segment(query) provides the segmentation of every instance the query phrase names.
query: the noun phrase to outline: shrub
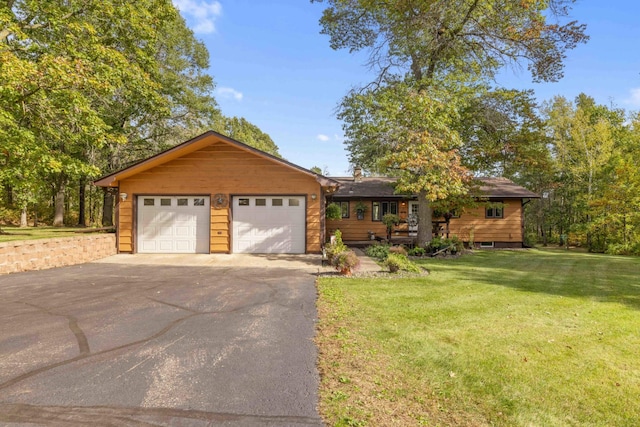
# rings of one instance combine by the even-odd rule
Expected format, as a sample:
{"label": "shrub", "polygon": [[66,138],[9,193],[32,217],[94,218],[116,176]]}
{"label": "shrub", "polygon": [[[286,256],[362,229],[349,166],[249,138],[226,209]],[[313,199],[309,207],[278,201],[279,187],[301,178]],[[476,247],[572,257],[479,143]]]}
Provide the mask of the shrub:
{"label": "shrub", "polygon": [[417,257],[423,256],[426,254],[426,250],[424,248],[417,246],[408,251],[408,255],[413,256],[419,256]]}
{"label": "shrub", "polygon": [[407,255],[407,251],[406,250],[403,246],[399,245],[397,246],[393,246],[389,248],[389,253],[405,255],[406,256]]}
{"label": "shrub", "polygon": [[331,264],[334,256],[338,254],[347,250],[347,246],[343,242],[341,237],[342,235],[340,230],[336,230],[334,233],[333,243],[329,243],[325,248],[328,260]]}
{"label": "shrub", "polygon": [[360,262],[359,258],[357,256],[353,250],[346,250],[341,252],[334,255],[332,261],[332,265],[339,271],[346,275],[350,275],[352,270],[358,266]]}
{"label": "shrub", "polygon": [[370,257],[375,258],[382,260],[386,259],[389,254],[390,249],[389,245],[383,244],[374,244],[367,247],[365,250],[366,255]]}
{"label": "shrub", "polygon": [[385,261],[385,265],[388,267],[390,272],[394,273],[400,270],[416,273],[418,273],[421,271],[419,267],[408,259],[406,255],[396,254],[391,253]]}
{"label": "shrub", "polygon": [[443,240],[440,236],[435,236],[428,245],[427,248],[431,253],[437,252],[439,250],[444,247],[443,244]]}

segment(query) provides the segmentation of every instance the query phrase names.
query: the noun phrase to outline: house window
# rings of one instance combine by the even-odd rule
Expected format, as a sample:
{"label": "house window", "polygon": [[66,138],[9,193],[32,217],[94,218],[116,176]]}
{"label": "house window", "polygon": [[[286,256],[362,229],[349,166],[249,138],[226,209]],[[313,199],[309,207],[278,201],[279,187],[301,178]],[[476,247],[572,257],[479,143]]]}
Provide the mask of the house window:
{"label": "house window", "polygon": [[480,244],[480,248],[493,248],[494,246],[494,242],[481,242]]}
{"label": "house window", "polygon": [[283,199],[274,199],[276,198],[272,199],[272,206],[283,206]]}
{"label": "house window", "polygon": [[255,201],[255,205],[258,206],[266,206],[266,199],[264,198],[256,198]]}
{"label": "house window", "polygon": [[289,199],[289,206],[296,206],[296,207],[300,205],[300,200],[298,199]]}
{"label": "house window", "polygon": [[145,198],[143,203],[145,207],[146,206],[154,206],[155,202],[155,199],[147,198]]}
{"label": "house window", "polygon": [[381,202],[374,201],[372,204],[372,221],[381,221],[385,214],[393,214],[398,215],[398,206],[397,202],[393,201],[388,201],[390,202],[385,201]]}
{"label": "house window", "polygon": [[167,199],[163,198],[161,200],[161,206],[171,206],[171,199],[165,198]]}
{"label": "house window", "polygon": [[204,206],[204,198],[194,198],[194,206]]}
{"label": "house window", "polygon": [[181,198],[177,199],[177,206],[188,206],[188,199],[186,198]]}
{"label": "house window", "polygon": [[340,206],[341,212],[341,217],[344,218],[349,218],[350,214],[349,203],[348,201],[341,201],[339,202],[335,202]]}
{"label": "house window", "polygon": [[238,205],[241,206],[249,206],[249,199],[247,198],[240,198],[238,201]]}
{"label": "house window", "polygon": [[485,217],[488,218],[492,218],[496,219],[503,218],[503,208],[501,207],[486,207],[485,212]]}

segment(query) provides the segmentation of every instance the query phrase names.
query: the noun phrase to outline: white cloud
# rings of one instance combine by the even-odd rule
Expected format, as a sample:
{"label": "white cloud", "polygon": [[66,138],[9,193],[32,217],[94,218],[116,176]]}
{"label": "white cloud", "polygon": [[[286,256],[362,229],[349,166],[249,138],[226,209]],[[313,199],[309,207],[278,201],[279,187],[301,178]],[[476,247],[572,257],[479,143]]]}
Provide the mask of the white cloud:
{"label": "white cloud", "polygon": [[330,137],[326,135],[322,134],[318,134],[317,137],[318,140],[325,142],[330,140]]}
{"label": "white cloud", "polygon": [[625,103],[630,105],[634,107],[640,107],[640,88],[634,88],[630,90],[630,97],[625,100]]}
{"label": "white cloud", "polygon": [[229,87],[219,87],[216,91],[219,96],[223,98],[232,98],[240,102],[243,98],[243,93]]}
{"label": "white cloud", "polygon": [[222,12],[222,7],[219,1],[213,0],[173,0],[174,5],[179,9],[182,15],[186,18],[190,18],[194,25],[193,30],[196,33],[211,33],[215,32],[215,21]]}

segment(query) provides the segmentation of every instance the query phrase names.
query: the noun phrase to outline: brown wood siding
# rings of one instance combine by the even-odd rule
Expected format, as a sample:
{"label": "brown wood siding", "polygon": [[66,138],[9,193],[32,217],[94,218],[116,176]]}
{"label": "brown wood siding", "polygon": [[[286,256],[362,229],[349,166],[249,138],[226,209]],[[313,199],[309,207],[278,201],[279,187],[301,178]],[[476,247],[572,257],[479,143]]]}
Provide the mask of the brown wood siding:
{"label": "brown wood siding", "polygon": [[469,242],[473,234],[473,242],[522,242],[522,208],[520,199],[504,200],[503,218],[485,218],[485,207],[478,207],[470,211],[466,211],[458,218],[451,219],[450,224],[450,236],[455,235],[459,237],[465,242]]}
{"label": "brown wood siding", "polygon": [[343,241],[361,241],[369,239],[368,231],[373,231],[377,237],[386,237],[386,226],[380,221],[372,221],[372,200],[362,200],[368,207],[363,220],[358,220],[355,207],[359,200],[351,200],[349,204],[350,213],[349,218],[343,218],[340,220],[327,220],[327,230],[328,236],[337,230],[341,230]]}
{"label": "brown wood siding", "polygon": [[[522,205],[520,199],[504,200],[503,219],[485,218],[485,207],[480,207],[465,212],[458,218],[450,219],[449,236],[455,235],[468,243],[472,234],[474,242],[510,242],[517,243],[522,242]],[[355,211],[355,205],[357,201],[351,200],[349,205],[350,211],[350,217],[339,220],[327,220],[327,232],[331,233],[338,229],[342,232],[342,238],[346,241],[357,241],[368,240],[368,231],[374,231],[377,236],[386,237],[386,228],[381,221],[371,221],[371,201],[366,201],[370,209],[365,213],[364,220],[357,220],[357,215]],[[402,202],[398,202],[401,219],[406,219],[408,203],[402,206]],[[408,225],[404,223],[394,229],[406,234]],[[445,224],[442,225],[441,235],[445,235]],[[442,220],[442,218],[434,218],[434,220]]]}
{"label": "brown wood siding", "polygon": [[[214,143],[209,146],[135,175],[120,182],[120,192],[126,192],[129,196],[125,202],[120,202],[119,221],[119,252],[135,251],[135,240],[133,203],[136,195],[143,194],[191,195],[200,194],[205,195],[225,194],[229,199],[232,194],[268,195],[293,194],[306,195],[315,194],[319,197],[315,200],[307,199],[307,221],[306,252],[316,253],[321,251],[320,202],[322,194],[320,184],[311,176],[224,143]],[[212,199],[211,220],[210,249],[212,253],[229,253],[231,246],[231,227],[230,208],[214,209]]]}

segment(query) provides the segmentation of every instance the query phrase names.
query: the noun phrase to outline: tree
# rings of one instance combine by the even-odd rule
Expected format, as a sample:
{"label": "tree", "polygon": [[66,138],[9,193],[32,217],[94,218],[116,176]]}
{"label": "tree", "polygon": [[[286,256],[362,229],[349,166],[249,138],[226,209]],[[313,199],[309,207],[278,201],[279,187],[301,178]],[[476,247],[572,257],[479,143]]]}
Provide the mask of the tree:
{"label": "tree", "polygon": [[109,144],[119,144],[127,141],[121,129],[130,123],[112,123],[105,113],[113,99],[120,99],[122,105],[135,100],[141,116],[152,111],[166,110],[167,106],[158,89],[157,70],[153,61],[157,40],[162,23],[175,18],[177,12],[169,1],[144,0],[133,3],[115,1],[73,0],[62,2],[51,0],[10,2],[0,9],[0,108],[2,112],[0,136],[6,164],[14,170],[14,175],[20,175],[25,169],[34,168],[41,172],[37,179],[51,181],[57,202],[55,225],[63,225],[64,190],[69,181],[99,174],[99,168],[87,160],[88,154]]}
{"label": "tree", "polygon": [[[70,187],[79,188],[79,206],[83,205],[85,182],[103,173],[113,171],[160,151],[214,126],[221,119],[213,95],[213,79],[206,72],[210,62],[204,43],[197,41],[170,0],[143,0],[135,2],[123,2],[119,0],[71,0],[63,2],[55,0],[8,1],[7,6],[0,9],[0,163],[8,171],[0,178],[4,184],[13,185],[12,177],[28,176],[26,171],[37,170],[28,177],[36,182],[49,181],[57,198],[55,224],[62,225],[65,190]],[[109,223],[111,204],[105,194],[105,222]]]}
{"label": "tree", "polygon": [[[552,0],[545,2],[526,0],[517,2],[466,0],[456,2],[437,0],[419,2],[391,1],[382,3],[363,0],[324,0],[328,5],[321,18],[322,32],[330,36],[330,46],[335,49],[347,48],[352,52],[366,49],[369,53],[369,66],[378,72],[377,79],[366,89],[373,98],[385,86],[402,88],[398,82],[411,85],[417,95],[428,89],[450,87],[455,80],[471,83],[494,76],[496,70],[507,64],[527,63],[534,80],[554,81],[562,77],[562,61],[566,51],[587,40],[583,25],[572,22],[563,25],[547,22],[547,13],[561,18],[567,15],[572,0]],[[421,189],[419,212],[430,212],[429,201],[424,197],[430,187],[436,187],[446,180],[434,173],[416,180],[415,185]],[[437,159],[434,170],[439,170],[438,164],[448,152],[448,143],[441,147],[434,143],[438,138],[431,141],[429,153]],[[419,245],[430,241],[431,227],[427,219],[421,216],[418,237]],[[407,143],[405,156],[414,158],[426,155],[424,144]],[[342,114],[347,130],[351,127],[349,120],[366,122],[371,111],[367,110],[358,115]],[[372,146],[369,150],[362,147],[356,157],[367,152],[371,155],[378,155],[378,150]],[[428,170],[430,159],[423,157],[421,169]],[[352,93],[343,101],[342,108],[348,105]],[[454,183],[461,178],[451,174]],[[433,123],[442,124],[443,120],[433,119]],[[434,102],[443,101],[432,98]]]}
{"label": "tree", "polygon": [[269,135],[263,132],[255,125],[251,123],[244,118],[233,117],[229,118],[224,117],[221,124],[217,126],[216,130],[223,134],[243,143],[268,153],[277,157],[281,157],[278,151],[278,147],[274,142]]}

